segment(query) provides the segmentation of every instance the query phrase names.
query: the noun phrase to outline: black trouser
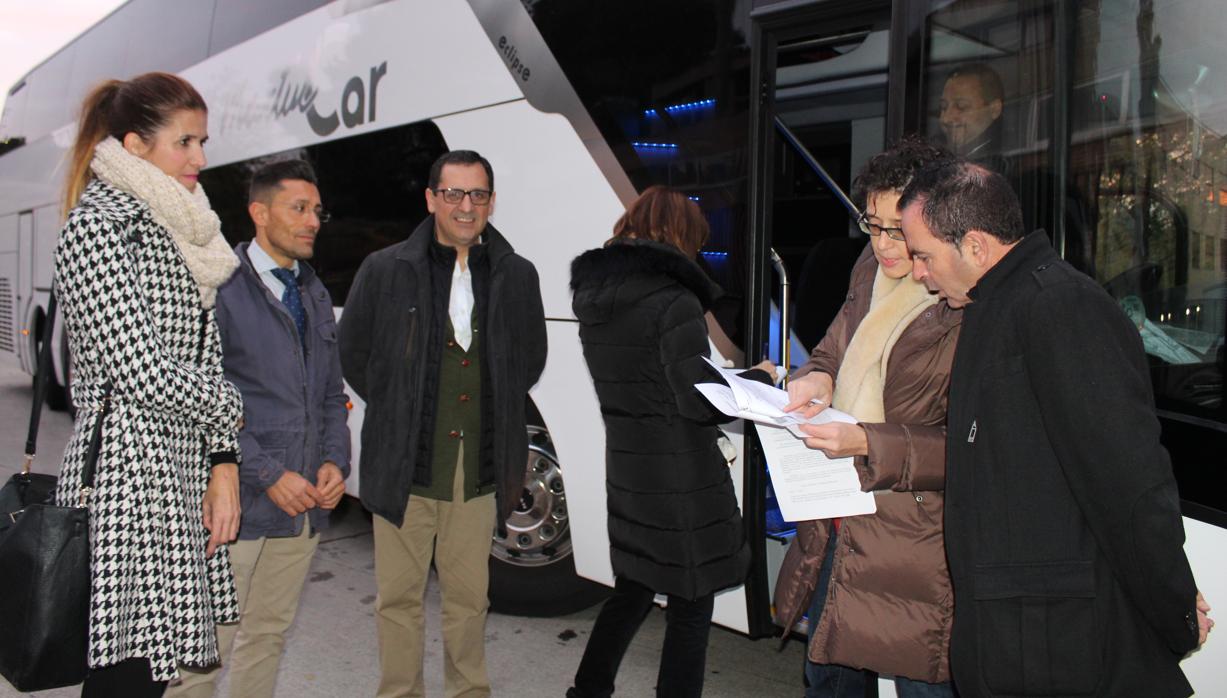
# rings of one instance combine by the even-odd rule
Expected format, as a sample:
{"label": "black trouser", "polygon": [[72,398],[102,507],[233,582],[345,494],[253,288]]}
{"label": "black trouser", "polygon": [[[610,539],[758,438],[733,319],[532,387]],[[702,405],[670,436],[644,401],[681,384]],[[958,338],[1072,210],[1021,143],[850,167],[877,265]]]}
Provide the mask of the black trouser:
{"label": "black trouser", "polygon": [[[614,595],[606,601],[595,623],[575,678],[575,687],[568,691],[568,698],[607,698],[614,693],[614,681],[625,652],[653,604],[655,593],[641,584],[619,577],[616,581]],[[692,601],[669,595],[666,613],[666,630],[655,695],[681,698],[701,696],[704,679],[706,653],[714,600],[712,593]]]}
{"label": "black trouser", "polygon": [[148,660],[143,658],[132,658],[113,665],[90,670],[82,686],[81,698],[162,698],[168,682],[153,681],[151,673],[151,668]]}

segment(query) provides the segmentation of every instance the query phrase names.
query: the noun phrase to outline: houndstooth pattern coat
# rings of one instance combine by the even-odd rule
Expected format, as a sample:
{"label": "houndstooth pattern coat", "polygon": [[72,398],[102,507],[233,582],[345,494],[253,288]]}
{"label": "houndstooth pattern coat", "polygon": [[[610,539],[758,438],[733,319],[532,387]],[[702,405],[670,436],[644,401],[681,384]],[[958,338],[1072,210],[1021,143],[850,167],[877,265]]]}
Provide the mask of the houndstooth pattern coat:
{"label": "houndstooth pattern coat", "polygon": [[154,221],[145,203],[99,180],[92,181],[69,216],[55,254],[55,283],[74,362],[73,398],[77,411],[74,433],[65,454],[56,501],[63,505],[77,503],[84,459],[108,384],[112,386],[111,410],[103,425],[101,453],[89,502],[92,557],[89,665],[98,668],[130,658],[148,658],[154,681],[176,678],[178,665],[204,666],[218,662],[214,623],[238,621],[238,611],[228,554],[224,546],[211,558],[205,559],[207,534],[202,521],[202,502],[211,467],[209,454],[238,451],[236,427],[242,411],[240,393],[223,378],[219,337],[212,310],[204,310],[196,285],[170,233]]}

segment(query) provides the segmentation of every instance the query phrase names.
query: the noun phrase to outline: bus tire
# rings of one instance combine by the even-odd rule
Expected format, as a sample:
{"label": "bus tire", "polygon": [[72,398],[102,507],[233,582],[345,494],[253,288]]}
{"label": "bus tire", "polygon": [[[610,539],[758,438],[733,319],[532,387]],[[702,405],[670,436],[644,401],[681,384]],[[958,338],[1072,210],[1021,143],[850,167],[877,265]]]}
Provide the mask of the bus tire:
{"label": "bus tire", "polygon": [[65,380],[62,385],[53,369],[50,376],[47,397],[47,405],[51,410],[61,412],[68,412],[71,417],[75,418],[75,408],[72,402],[71,384],[73,369],[66,332],[62,338],[61,353],[61,364],[64,368]]}
{"label": "bus tire", "polygon": [[[53,411],[62,412],[70,410],[71,406],[70,394],[66,385],[61,385],[53,366],[47,379],[44,398],[46,406]],[[33,350],[37,368],[37,359],[40,355],[42,346],[41,338],[43,334],[45,318],[40,312],[36,327],[37,339],[34,343]],[[65,337],[61,350],[66,373],[70,371],[67,361],[67,341]],[[37,374],[32,378],[32,386],[37,387]]]}
{"label": "bus tire", "polygon": [[489,594],[492,611],[503,614],[530,617],[556,617],[581,611],[604,600],[611,592],[610,588],[578,576],[575,571],[573,556],[569,555],[548,566],[531,568],[516,566],[493,557],[490,560],[490,587]]}
{"label": "bus tire", "polygon": [[495,532],[489,566],[490,576],[489,596],[492,610],[501,614],[541,617],[564,615],[590,607],[608,595],[609,588],[579,577],[575,572],[562,472],[547,430],[542,426],[528,425],[529,445],[527,456],[525,485],[521,500],[507,521],[505,535]]}
{"label": "bus tire", "polygon": [[48,378],[47,392],[45,398],[47,406],[53,411],[62,412],[67,411],[69,406],[69,400],[67,390],[64,386],[60,385],[54,373]]}

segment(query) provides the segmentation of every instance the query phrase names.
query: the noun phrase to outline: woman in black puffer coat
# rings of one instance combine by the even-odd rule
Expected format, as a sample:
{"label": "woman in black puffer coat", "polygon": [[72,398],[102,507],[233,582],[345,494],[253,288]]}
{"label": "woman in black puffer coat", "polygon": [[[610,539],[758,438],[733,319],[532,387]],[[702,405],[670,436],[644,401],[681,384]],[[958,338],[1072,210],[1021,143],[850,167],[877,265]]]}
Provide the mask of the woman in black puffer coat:
{"label": "woman in black puffer coat", "polygon": [[[580,336],[606,425],[608,527],[616,590],[598,616],[568,698],[606,697],[613,693],[615,676],[624,652],[659,592],[668,596],[667,627],[657,686],[658,696],[699,696],[702,691],[706,648],[715,592],[743,583],[750,557],[725,457],[719,448],[717,422],[725,421],[692,386],[712,375],[703,359],[709,352],[704,313],[721,290],[692,261],[708,235],[708,226],[697,206],[677,191],[654,186],[643,193],[616,224],[613,238],[602,248],[586,252],[572,262],[573,309],[581,324]],[[772,366],[765,362],[747,376],[768,382]]]}

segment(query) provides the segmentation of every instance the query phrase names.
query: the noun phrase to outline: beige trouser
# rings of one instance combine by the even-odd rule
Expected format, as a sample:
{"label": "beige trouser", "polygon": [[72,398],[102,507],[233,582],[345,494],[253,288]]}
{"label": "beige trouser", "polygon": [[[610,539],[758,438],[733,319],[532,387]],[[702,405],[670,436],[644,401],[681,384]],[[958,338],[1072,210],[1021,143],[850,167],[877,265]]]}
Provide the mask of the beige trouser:
{"label": "beige trouser", "polygon": [[[217,624],[218,651],[224,664],[228,657],[230,695],[239,698],[272,698],[284,643],[284,634],[293,622],[301,593],[320,536],[311,536],[309,522],[305,520],[300,536],[237,541],[229,546],[240,611],[240,623]],[[164,698],[212,698],[220,668],[198,669],[180,666],[181,682],[168,687]]]}
{"label": "beige trouser", "polygon": [[377,514],[373,519],[377,591],[376,613],[380,650],[381,675],[377,698],[425,697],[422,666],[424,646],[424,596],[432,556],[437,570],[442,599],[442,630],[445,651],[444,668],[445,696],[449,698],[477,698],[491,695],[485,662],[484,633],[488,601],[488,563],[496,509],[493,494],[463,501],[463,443],[457,461],[452,502],[441,501],[410,495],[402,527],[398,528]]}

